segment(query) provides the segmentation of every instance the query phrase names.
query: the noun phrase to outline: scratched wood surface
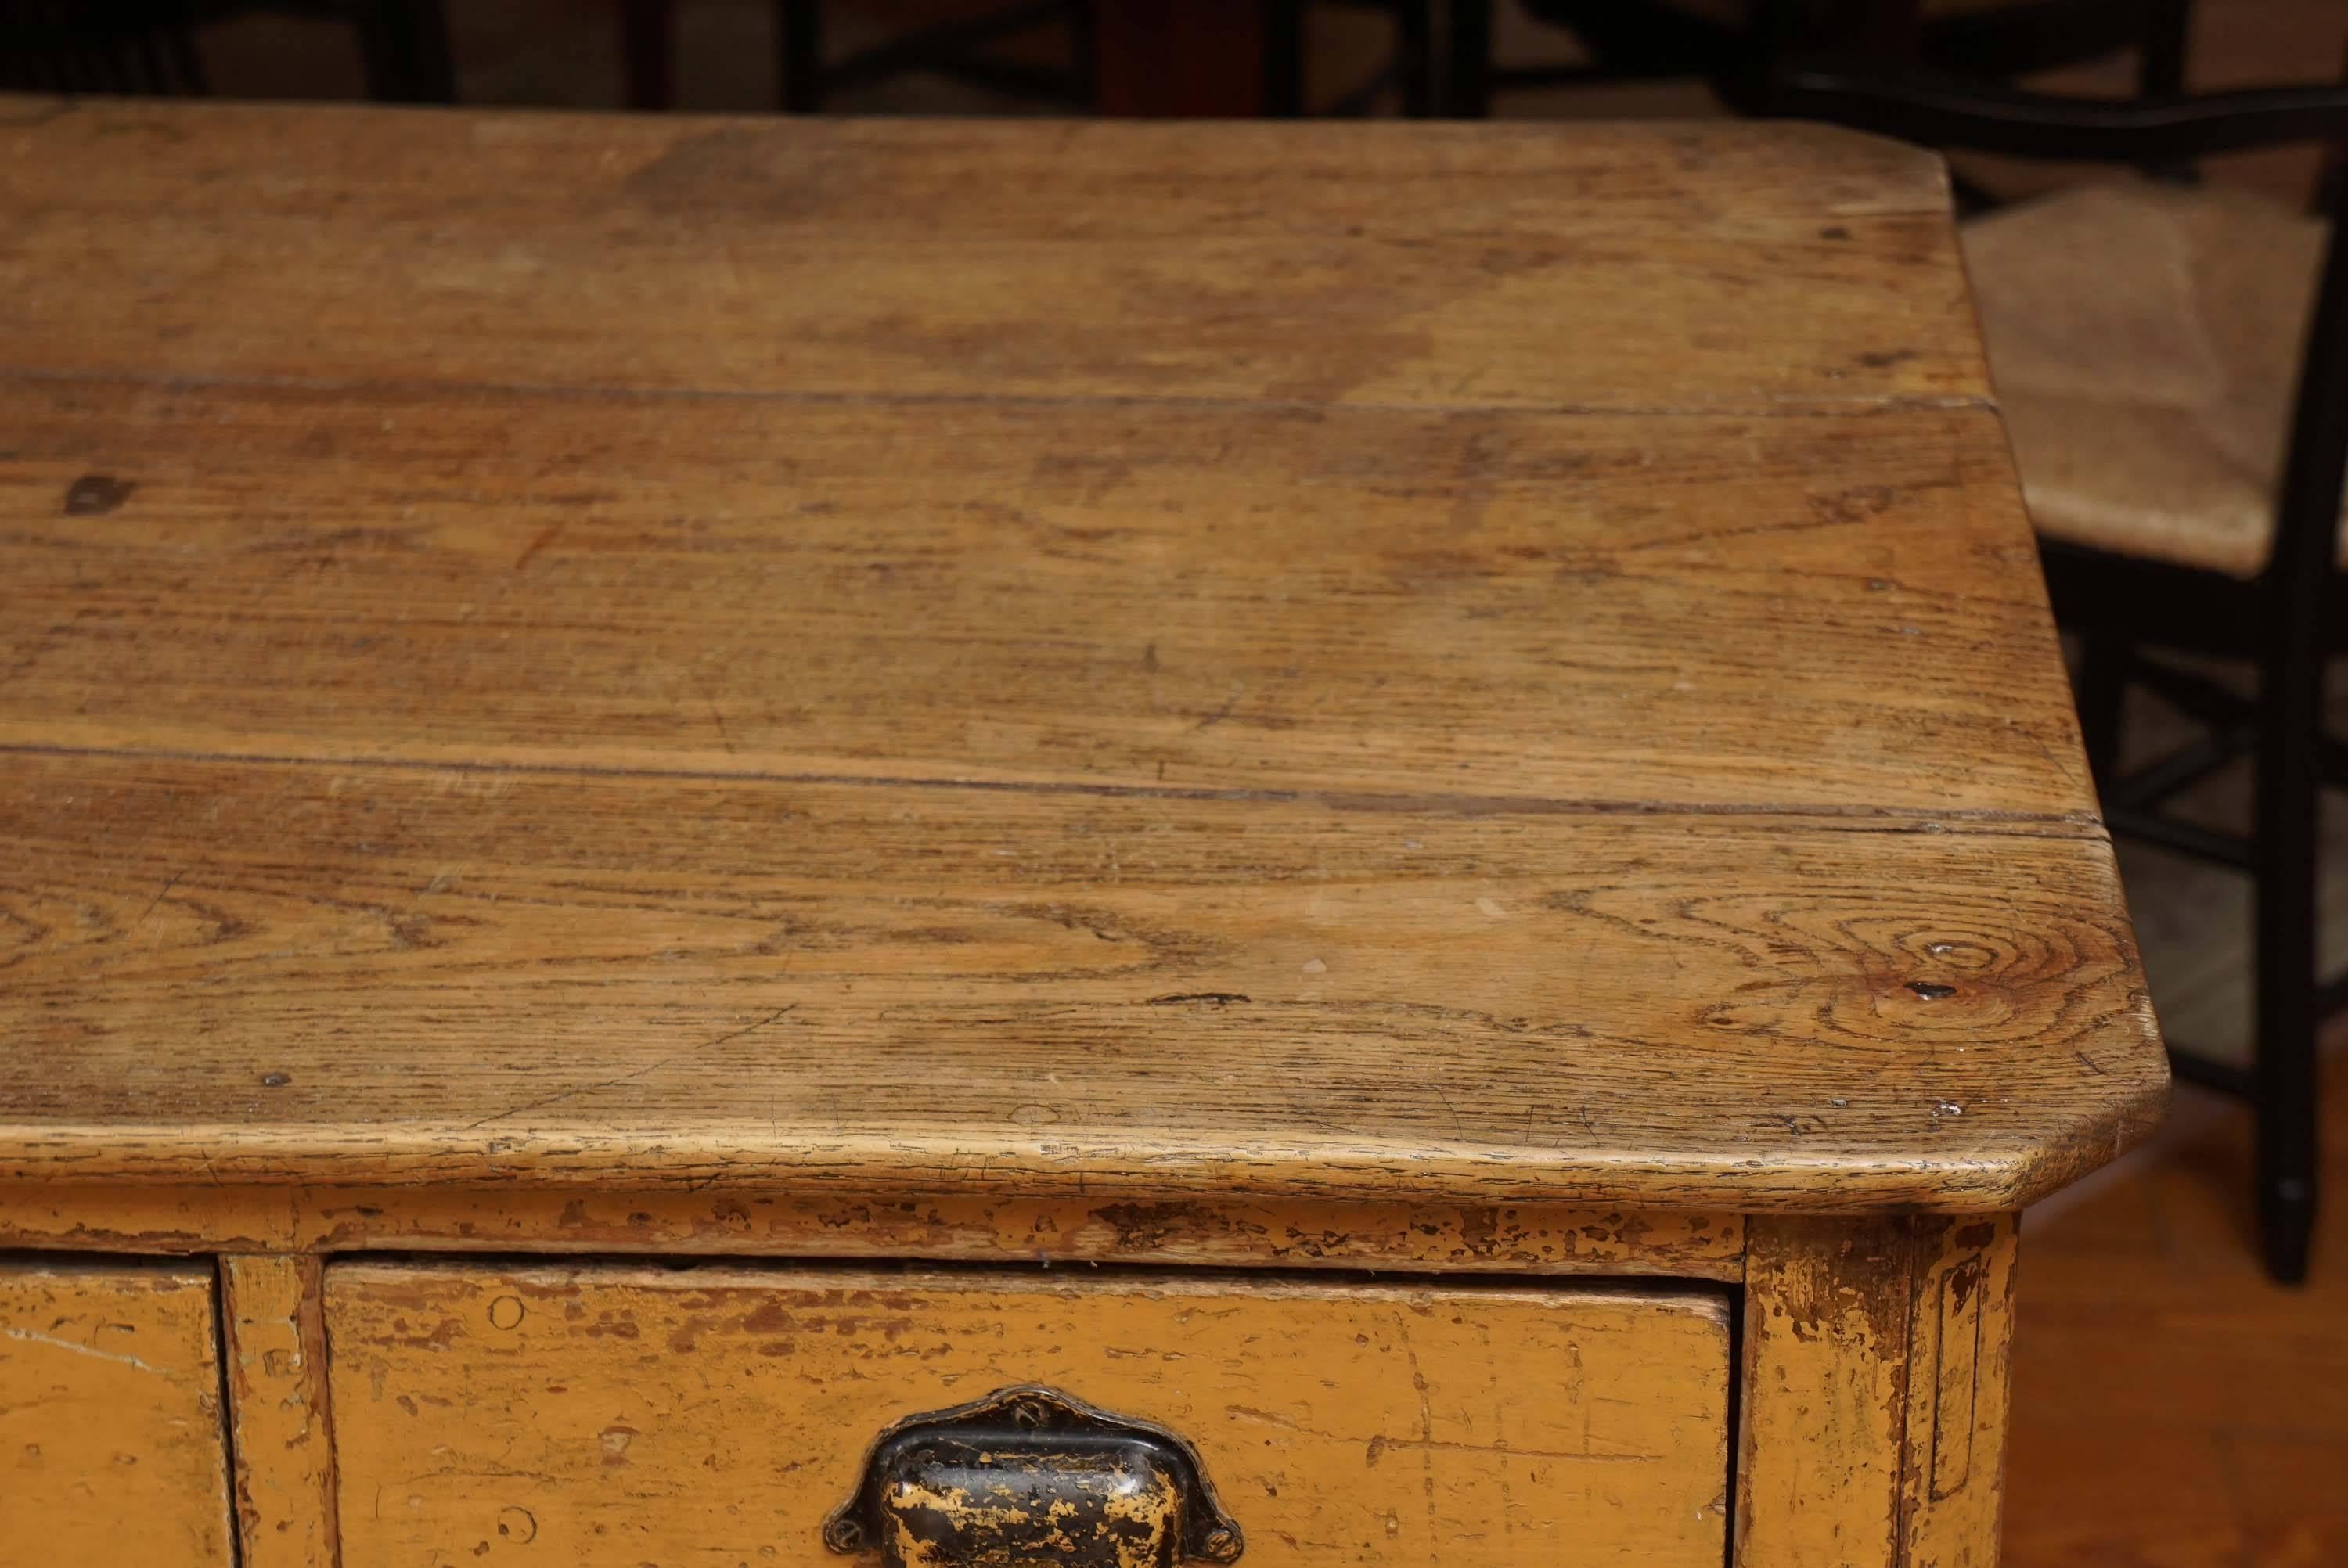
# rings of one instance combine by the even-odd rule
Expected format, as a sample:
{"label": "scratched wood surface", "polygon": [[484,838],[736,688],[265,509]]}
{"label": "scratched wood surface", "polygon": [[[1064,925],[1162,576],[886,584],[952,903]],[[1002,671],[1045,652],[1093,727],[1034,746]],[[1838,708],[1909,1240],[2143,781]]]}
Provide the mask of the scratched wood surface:
{"label": "scratched wood surface", "polygon": [[0,1262],[0,1563],[44,1568],[231,1568],[233,1563],[211,1268],[194,1266],[149,1266],[76,1261],[49,1263]]}
{"label": "scratched wood surface", "polygon": [[9,943],[0,1064],[0,1179],[957,1192],[1722,1209],[2013,1208],[2135,1141],[2166,1084],[1931,159],[1808,128],[953,126],[649,120],[15,101],[0,111],[0,939]]}
{"label": "scratched wood surface", "polygon": [[819,1522],[853,1488],[871,1438],[898,1419],[966,1402],[1011,1383],[1040,1382],[1122,1415],[1166,1425],[1194,1444],[1254,1563],[1479,1562],[1501,1568],[1593,1564],[1718,1568],[1724,1550],[1728,1341],[1725,1297],[1712,1292],[1172,1283],[1106,1275],[950,1276],[706,1268],[685,1270],[329,1264],[326,1308],[338,1421],[345,1568],[446,1562],[557,1561],[593,1568],[776,1562],[779,1568],[820,1568]]}
{"label": "scratched wood surface", "polygon": [[2137,1132],[2157,1100],[2104,842],[2068,828],[1917,833],[1825,818],[1340,809],[1300,803],[119,758],[25,756],[0,797],[0,850],[20,922],[8,999],[37,1047],[0,1061],[13,1168],[165,1178],[575,1183],[934,1191],[966,1179],[1025,1192],[1385,1196],[1399,1167],[1424,1196],[1797,1208],[1901,1203],[1995,1207],[2048,1189]]}
{"label": "scratched wood surface", "polygon": [[894,406],[741,400],[500,397],[488,439],[480,394],[0,379],[0,512],[10,523],[2,743],[1079,786],[1320,792],[1412,801],[1495,798],[1580,807],[1815,808],[1947,819],[2083,818],[2093,804],[1996,414],[1982,407],[1877,408],[1776,419],[1684,415],[971,404]]}
{"label": "scratched wood surface", "polygon": [[[1504,405],[1794,409],[1898,398],[1981,398],[1987,386],[1937,159],[1910,148],[1821,128],[1329,126],[832,122],[499,113],[431,115],[324,108],[82,105],[16,99],[0,106],[0,188],[13,217],[0,264],[0,359],[37,373],[693,394],[1399,404],[1433,409]],[[1678,345],[1663,375],[1658,333]]]}

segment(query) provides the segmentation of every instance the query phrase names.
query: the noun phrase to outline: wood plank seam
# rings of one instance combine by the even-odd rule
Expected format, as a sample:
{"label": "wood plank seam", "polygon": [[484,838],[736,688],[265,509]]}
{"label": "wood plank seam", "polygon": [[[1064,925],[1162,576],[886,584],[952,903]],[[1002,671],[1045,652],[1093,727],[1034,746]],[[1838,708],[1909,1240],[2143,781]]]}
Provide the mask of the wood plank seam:
{"label": "wood plank seam", "polygon": [[[1787,818],[1804,831],[1932,834],[1954,829],[1972,835],[2111,843],[2109,830],[2096,812],[1865,806],[1829,802],[1752,804],[1726,802],[1446,793],[1416,794],[1354,790],[1163,786],[1089,781],[782,772],[757,769],[670,768],[590,763],[370,756],[321,751],[299,753],[0,742],[0,756],[183,763],[198,766],[319,767],[469,775],[772,784],[781,786],[913,789],[1148,801],[1311,804],[1341,811],[1416,815],[1510,815],[1592,817],[1680,815],[1753,820],[1762,825]],[[2075,833],[2024,831],[2032,826],[2077,828]]]}
{"label": "wood plank seam", "polygon": [[1994,396],[1976,395],[1805,395],[1799,403],[1660,404],[1544,402],[1474,403],[1309,400],[1297,398],[1096,393],[1059,395],[994,391],[964,393],[670,387],[389,378],[352,378],[216,374],[142,375],[114,370],[84,372],[0,364],[0,381],[33,384],[101,385],[429,396],[453,395],[500,397],[660,402],[713,401],[853,407],[993,406],[1045,408],[1168,408],[1235,412],[1323,412],[1334,406],[1351,412],[1442,418],[1447,416],[1704,419],[1832,417],[1871,411],[1998,410]]}

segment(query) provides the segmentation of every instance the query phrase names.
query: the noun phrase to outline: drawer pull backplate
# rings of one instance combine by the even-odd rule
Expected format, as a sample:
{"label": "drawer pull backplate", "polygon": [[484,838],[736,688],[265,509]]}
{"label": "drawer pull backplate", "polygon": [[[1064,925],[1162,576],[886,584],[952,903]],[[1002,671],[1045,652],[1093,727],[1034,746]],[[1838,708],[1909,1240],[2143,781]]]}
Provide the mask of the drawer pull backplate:
{"label": "drawer pull backplate", "polygon": [[858,1491],[829,1516],[823,1532],[826,1546],[842,1554],[878,1551],[888,1568],[1169,1568],[1187,1559],[1231,1563],[1242,1551],[1241,1532],[1220,1506],[1191,1445],[1162,1428],[1101,1411],[1055,1389],[1024,1386],[1003,1389],[973,1403],[911,1417],[883,1430],[870,1450]]}

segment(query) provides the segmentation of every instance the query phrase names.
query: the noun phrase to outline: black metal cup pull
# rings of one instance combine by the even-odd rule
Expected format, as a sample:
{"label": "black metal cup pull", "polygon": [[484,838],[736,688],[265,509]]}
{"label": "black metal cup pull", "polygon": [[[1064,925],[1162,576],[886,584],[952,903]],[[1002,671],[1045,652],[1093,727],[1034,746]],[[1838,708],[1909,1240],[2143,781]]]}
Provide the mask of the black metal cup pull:
{"label": "black metal cup pull", "polygon": [[823,1542],[835,1553],[879,1553],[886,1568],[1169,1568],[1189,1559],[1229,1564],[1242,1552],[1242,1534],[1217,1501],[1194,1450],[1170,1430],[1105,1412],[1048,1388],[1009,1387],[969,1404],[911,1417],[885,1430],[872,1445],[857,1491],[825,1522]]}

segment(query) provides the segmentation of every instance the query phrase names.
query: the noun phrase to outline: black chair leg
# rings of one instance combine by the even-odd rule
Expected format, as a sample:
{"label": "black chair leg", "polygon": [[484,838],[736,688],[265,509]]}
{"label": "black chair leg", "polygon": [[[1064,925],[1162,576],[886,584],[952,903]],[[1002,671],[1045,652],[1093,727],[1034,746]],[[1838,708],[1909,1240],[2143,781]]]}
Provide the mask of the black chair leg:
{"label": "black chair leg", "polygon": [[1482,118],[1489,116],[1491,93],[1492,0],[1451,0],[1447,45],[1448,54],[1442,112],[1447,118]]}
{"label": "black chair leg", "polygon": [[1068,18],[1071,50],[1081,102],[1086,113],[1098,114],[1100,102],[1098,32],[1097,5],[1102,3],[1116,4],[1118,0],[1075,0],[1069,8]]}
{"label": "black chair leg", "polygon": [[813,113],[821,110],[824,96],[822,71],[822,0],[778,0],[776,8],[778,53],[779,99],[782,109],[788,113]]}
{"label": "black chair leg", "polygon": [[1262,102],[1266,118],[1296,118],[1305,113],[1304,66],[1305,62],[1305,0],[1262,0],[1263,70]]}
{"label": "black chair leg", "polygon": [[670,0],[623,0],[621,8],[623,66],[628,108],[637,111],[661,111],[672,108],[673,75],[672,63],[675,26]]}
{"label": "black chair leg", "polygon": [[1396,30],[1396,67],[1401,79],[1402,113],[1408,118],[1425,118],[1436,114],[1435,52],[1433,0],[1399,0],[1395,9]]}
{"label": "black chair leg", "polygon": [[366,0],[354,8],[353,18],[359,35],[369,97],[376,101],[408,103],[454,103],[458,90],[443,0]]}
{"label": "black chair leg", "polygon": [[2317,1197],[2318,1119],[2316,1043],[2319,1026],[2318,908],[2320,780],[2317,767],[2324,661],[2319,654],[2266,671],[2261,692],[2256,824],[2256,1060],[2252,1077],[2256,1121],[2259,1214],[2269,1270],[2278,1281],[2297,1285],[2306,1277]]}
{"label": "black chair leg", "polygon": [[2192,15],[2192,0],[2145,0],[2146,20],[2139,74],[2140,91],[2146,97],[2175,97],[2185,92]]}
{"label": "black chair leg", "polygon": [[2075,695],[2090,772],[2099,789],[2106,789],[2117,774],[2122,740],[2123,710],[2132,651],[2125,641],[2105,633],[2089,633],[2085,636]]}
{"label": "black chair leg", "polygon": [[[2139,90],[2146,97],[2172,97],[2183,95],[2187,87],[2193,0],[2144,0],[2144,30],[2139,49]],[[2199,169],[2189,162],[2153,165],[2146,170],[2154,178],[2171,184],[2193,184],[2199,181]]]}

